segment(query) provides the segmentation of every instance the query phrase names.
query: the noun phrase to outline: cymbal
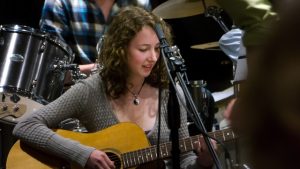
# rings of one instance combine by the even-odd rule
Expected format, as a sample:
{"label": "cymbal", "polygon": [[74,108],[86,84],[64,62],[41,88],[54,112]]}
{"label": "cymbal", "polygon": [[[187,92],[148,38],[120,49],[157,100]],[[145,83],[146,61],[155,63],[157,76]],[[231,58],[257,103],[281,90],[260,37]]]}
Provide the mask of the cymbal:
{"label": "cymbal", "polygon": [[206,43],[200,44],[199,44],[191,46],[192,49],[197,49],[212,50],[220,50],[219,46],[219,42],[217,41],[213,42]]}
{"label": "cymbal", "polygon": [[[153,13],[163,18],[164,19],[170,19],[186,17],[204,13],[205,11],[202,0],[169,0],[161,4],[153,10]],[[216,2],[216,0],[204,0],[206,6],[219,6]]]}

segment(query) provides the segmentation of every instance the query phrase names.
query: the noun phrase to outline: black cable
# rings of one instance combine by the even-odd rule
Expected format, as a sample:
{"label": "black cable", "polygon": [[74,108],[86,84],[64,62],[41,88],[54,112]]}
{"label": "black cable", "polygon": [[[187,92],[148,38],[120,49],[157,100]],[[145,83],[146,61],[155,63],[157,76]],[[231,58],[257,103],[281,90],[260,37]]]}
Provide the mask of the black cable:
{"label": "black cable", "polygon": [[[159,162],[160,152],[159,154],[160,148],[160,144],[161,128],[161,108],[160,108],[162,104],[161,103],[161,94],[162,90],[160,85],[159,89],[158,102],[158,128],[157,139],[156,150],[157,158],[156,162],[158,167],[159,166]],[[159,73],[158,78],[159,79],[161,79],[161,74]],[[161,65],[159,68],[160,70],[159,72],[163,72],[162,71]]]}

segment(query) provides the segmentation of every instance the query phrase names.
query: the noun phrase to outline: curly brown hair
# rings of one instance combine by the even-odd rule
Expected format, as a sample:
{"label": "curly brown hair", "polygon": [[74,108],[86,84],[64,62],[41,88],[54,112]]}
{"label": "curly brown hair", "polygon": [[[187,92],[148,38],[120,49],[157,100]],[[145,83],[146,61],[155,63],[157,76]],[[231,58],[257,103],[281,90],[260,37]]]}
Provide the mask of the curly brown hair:
{"label": "curly brown hair", "polygon": [[[130,42],[138,32],[142,30],[142,27],[149,26],[155,30],[155,25],[158,24],[162,25],[163,30],[167,40],[171,45],[172,41],[171,32],[169,25],[160,18],[152,13],[145,10],[139,7],[130,6],[122,9],[120,11],[113,19],[106,34],[102,46],[101,53],[99,54],[98,61],[102,68],[100,74],[103,80],[105,91],[107,95],[113,98],[117,98],[121,95],[125,93],[126,89],[127,79],[129,75],[128,70],[129,70],[127,60],[127,49]],[[162,57],[160,57],[153,69],[151,73],[144,81],[152,86],[159,88],[159,87],[166,88],[168,85],[168,80],[166,68]]]}

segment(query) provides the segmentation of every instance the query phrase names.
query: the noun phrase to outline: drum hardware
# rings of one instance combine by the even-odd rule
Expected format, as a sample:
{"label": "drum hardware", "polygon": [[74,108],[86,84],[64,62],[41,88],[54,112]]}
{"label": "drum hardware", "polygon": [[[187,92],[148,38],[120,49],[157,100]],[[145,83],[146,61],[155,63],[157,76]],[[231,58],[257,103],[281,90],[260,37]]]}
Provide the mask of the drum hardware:
{"label": "drum hardware", "polygon": [[[223,11],[223,9],[218,7],[219,6],[209,4],[207,7],[206,2],[205,0],[202,0],[202,3],[204,7],[204,12],[206,17],[210,17],[214,19],[220,26],[224,32],[228,32],[229,30],[224,21],[221,14]],[[215,42],[212,42],[200,44],[195,45],[191,46],[191,48],[196,49],[210,50],[214,50],[221,51],[220,47],[219,46],[219,42],[217,41],[213,41]]]}
{"label": "drum hardware", "polygon": [[80,69],[78,64],[57,64],[59,65],[54,65],[55,69],[66,71],[67,70],[71,71],[72,80],[75,84],[78,80],[82,79],[86,79],[87,77],[87,75],[83,73],[80,72]]}
{"label": "drum hardware", "polygon": [[81,73],[80,69],[78,65],[76,65],[74,69],[71,69],[71,72],[72,80],[75,84],[78,80],[82,79],[86,79],[88,77],[85,73]]}
{"label": "drum hardware", "polygon": [[[102,35],[99,39],[96,46],[97,53],[98,57],[100,55],[103,44],[105,37],[105,35]],[[106,31],[106,26],[104,31],[105,33]]]}
{"label": "drum hardware", "polygon": [[87,129],[82,125],[78,119],[74,118],[69,118],[65,120],[64,119],[61,123],[60,121],[59,128],[72,131],[79,132],[84,133],[82,132],[87,132]]}
{"label": "drum hardware", "polygon": [[[100,73],[98,72],[102,69],[102,65],[101,67],[99,63],[95,63],[95,65],[91,70],[91,75],[98,73]],[[97,62],[97,61],[96,60],[96,62]]]}
{"label": "drum hardware", "polygon": [[47,41],[43,40],[39,49],[39,53],[43,53],[45,51],[46,47],[46,42]]}
{"label": "drum hardware", "polygon": [[227,26],[225,24],[221,15],[221,14],[223,11],[223,9],[218,7],[214,5],[212,5],[206,6],[205,1],[206,0],[203,0],[203,5],[205,9],[205,16],[208,17],[212,17],[220,26],[223,30],[224,32],[228,32],[229,30]]}

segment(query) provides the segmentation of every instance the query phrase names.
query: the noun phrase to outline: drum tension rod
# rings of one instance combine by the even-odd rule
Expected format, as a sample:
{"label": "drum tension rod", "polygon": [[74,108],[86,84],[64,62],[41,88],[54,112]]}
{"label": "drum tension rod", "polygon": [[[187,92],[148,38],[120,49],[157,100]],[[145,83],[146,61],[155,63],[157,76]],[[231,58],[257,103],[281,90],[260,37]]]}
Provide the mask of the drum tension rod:
{"label": "drum tension rod", "polygon": [[5,102],[5,99],[6,97],[4,93],[2,93],[2,102]]}
{"label": "drum tension rod", "polygon": [[10,98],[11,101],[15,103],[19,102],[20,101],[20,97],[18,96],[14,93]]}

